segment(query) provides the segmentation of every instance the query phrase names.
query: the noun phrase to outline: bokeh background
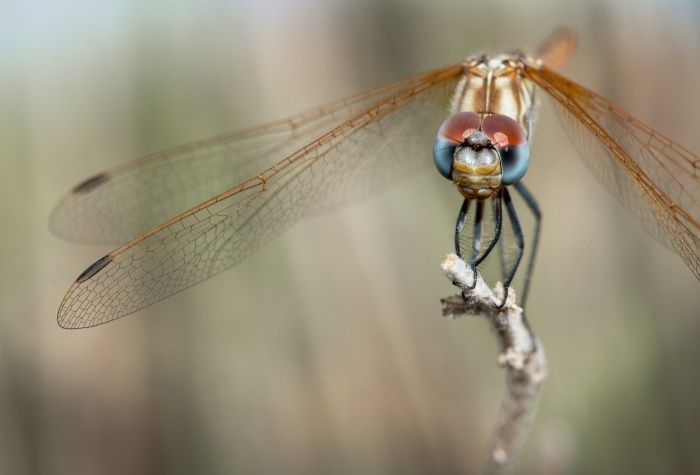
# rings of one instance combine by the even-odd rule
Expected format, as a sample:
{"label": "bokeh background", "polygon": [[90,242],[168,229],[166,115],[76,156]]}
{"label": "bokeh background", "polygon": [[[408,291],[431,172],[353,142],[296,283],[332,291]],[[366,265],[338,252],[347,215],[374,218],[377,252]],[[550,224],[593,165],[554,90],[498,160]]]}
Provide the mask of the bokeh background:
{"label": "bokeh background", "polygon": [[[579,33],[579,52],[565,72],[696,151],[700,149],[697,118],[700,111],[700,7],[692,0],[596,2],[399,0],[153,1],[3,1],[0,5],[0,473],[100,474],[105,473],[473,473],[481,465],[504,385],[504,375],[496,363],[497,348],[484,320],[440,318],[439,298],[454,292],[437,265],[451,248],[453,224],[460,200],[455,190],[431,169],[373,199],[336,213],[304,221],[234,269],[130,317],[91,330],[65,331],[56,326],[55,313],[68,284],[87,266],[110,249],[64,242],[48,233],[47,218],[55,201],[71,186],[101,170],[154,151],[278,117],[414,73],[451,63],[476,52],[533,47],[557,25],[567,25]],[[544,235],[530,303],[530,317],[548,352],[550,371],[517,473],[526,474],[700,473],[700,285],[679,258],[649,238],[586,171],[545,100],[537,125],[527,183],[536,194],[545,213]]]}

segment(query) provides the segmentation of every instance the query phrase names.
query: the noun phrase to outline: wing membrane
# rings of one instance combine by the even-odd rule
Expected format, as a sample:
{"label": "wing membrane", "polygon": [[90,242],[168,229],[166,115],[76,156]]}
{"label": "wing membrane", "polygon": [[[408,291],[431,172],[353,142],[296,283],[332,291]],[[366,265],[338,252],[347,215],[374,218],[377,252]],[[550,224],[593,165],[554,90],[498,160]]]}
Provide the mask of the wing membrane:
{"label": "wing membrane", "polygon": [[548,69],[527,67],[524,73],[554,99],[555,106],[582,158],[594,174],[627,209],[640,219],[645,228],[656,238],[676,251],[684,260],[696,277],[700,280],[700,158],[593,92]]}
{"label": "wing membrane", "polygon": [[[134,312],[178,292],[234,265],[307,214],[364,196],[383,186],[402,179],[426,162],[431,163],[430,152],[436,129],[448,112],[450,99],[462,69],[459,64],[397,83],[372,96],[373,105],[367,106],[365,99],[353,104],[365,104],[365,109],[359,112],[343,110],[352,117],[334,126],[327,122],[328,131],[266,169],[261,168],[250,174],[250,178],[154,228],[99,260],[85,271],[69,289],[59,309],[58,322],[62,327],[75,328],[98,325]],[[169,162],[167,152],[165,158],[155,157],[133,166],[141,170]],[[281,122],[282,134],[290,134],[290,121]],[[267,142],[268,147],[287,147],[281,142]],[[218,141],[211,145],[194,147],[200,151],[210,146],[221,147]],[[235,141],[244,150],[258,150]],[[161,215],[162,211],[153,211],[153,218]],[[96,190],[104,185],[97,180]],[[197,160],[185,157],[184,162]],[[84,215],[76,220],[82,222]]]}
{"label": "wing membrane", "polygon": [[437,72],[433,71],[388,84],[370,91],[312,109],[290,117],[253,128],[217,136],[154,154],[101,173],[79,184],[56,205],[50,219],[50,227],[58,235],[77,241],[118,245],[130,240],[178,214],[238,184],[265,169],[370,107],[401,92],[431,80]]}

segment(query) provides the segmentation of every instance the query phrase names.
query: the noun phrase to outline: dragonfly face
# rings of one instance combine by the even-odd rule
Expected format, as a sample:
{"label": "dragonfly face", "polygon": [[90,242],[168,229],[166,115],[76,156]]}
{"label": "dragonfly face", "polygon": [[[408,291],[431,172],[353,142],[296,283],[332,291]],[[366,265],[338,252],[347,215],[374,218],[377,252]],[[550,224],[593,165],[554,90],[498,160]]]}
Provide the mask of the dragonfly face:
{"label": "dragonfly face", "polygon": [[[602,97],[557,73],[575,48],[572,34],[561,30],[552,35],[531,57],[520,53],[492,56],[475,56],[443,68],[410,77],[261,126],[222,135],[157,153],[103,172],[77,186],[59,201],[51,215],[50,226],[56,234],[84,242],[120,244],[117,248],[87,267],[70,286],[58,310],[58,325],[67,328],[82,328],[102,324],[145,308],[233,266],[304,217],[364,199],[408,177],[428,163],[431,146],[439,172],[455,183],[464,198],[455,229],[455,248],[461,253],[460,236],[468,223],[471,237],[465,240],[465,256],[475,268],[501,242],[501,228],[510,229],[517,252],[501,260],[506,287],[523,258],[525,241],[509,190],[515,190],[534,216],[536,225],[529,241],[533,255],[539,234],[539,207],[522,182],[529,160],[528,144],[536,102],[535,87],[550,97],[581,156],[593,173],[650,233],[681,256],[696,277],[700,278],[700,158]],[[531,257],[520,302],[524,306],[531,270]]]}
{"label": "dragonfly face", "polygon": [[[464,140],[454,148],[451,178],[465,198],[488,198],[501,187],[502,177],[502,166],[500,157],[488,136],[480,130],[476,130],[469,133]],[[438,139],[436,144],[442,140]]]}
{"label": "dragonfly face", "polygon": [[468,112],[460,112],[449,117],[442,125],[438,131],[433,150],[434,161],[438,170],[444,177],[452,180],[466,199],[482,199],[490,197],[503,186],[512,185],[519,181],[527,170],[529,159],[529,149],[524,132],[516,121],[506,115]]}

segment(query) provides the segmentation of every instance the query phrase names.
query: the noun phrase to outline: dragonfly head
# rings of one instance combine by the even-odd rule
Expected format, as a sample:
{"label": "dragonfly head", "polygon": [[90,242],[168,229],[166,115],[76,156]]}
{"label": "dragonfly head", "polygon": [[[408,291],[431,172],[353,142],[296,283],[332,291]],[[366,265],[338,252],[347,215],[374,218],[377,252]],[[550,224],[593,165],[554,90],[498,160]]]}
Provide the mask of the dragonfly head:
{"label": "dragonfly head", "polygon": [[479,114],[472,112],[459,112],[449,117],[439,129],[433,151],[434,160],[439,172],[445,177],[453,181],[463,196],[470,199],[484,199],[495,193],[501,186],[514,184],[525,174],[529,160],[529,154],[526,135],[516,121],[507,116],[499,114]]}

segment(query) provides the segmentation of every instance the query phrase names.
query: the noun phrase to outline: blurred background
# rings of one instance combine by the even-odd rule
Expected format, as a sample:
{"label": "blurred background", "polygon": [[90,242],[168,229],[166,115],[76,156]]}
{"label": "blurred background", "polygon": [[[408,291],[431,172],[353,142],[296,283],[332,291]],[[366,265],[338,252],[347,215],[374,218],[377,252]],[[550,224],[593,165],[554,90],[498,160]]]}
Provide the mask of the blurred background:
{"label": "blurred background", "polygon": [[[365,203],[302,222],[235,268],[135,315],[83,332],[61,330],[54,319],[61,297],[78,274],[110,249],[61,241],[47,231],[47,218],[56,200],[76,183],[106,168],[161,149],[279,117],[478,53],[533,47],[559,24],[577,30],[580,50],[564,73],[624,106],[629,111],[694,150],[700,150],[697,116],[700,111],[700,10],[694,0],[607,2],[400,0],[151,1],[4,1],[0,10],[0,473],[368,473],[474,473],[482,462],[504,386],[504,372],[495,364],[498,350],[485,321],[469,318],[452,321],[441,317],[439,299],[454,292],[438,268],[443,255],[451,251],[454,220],[461,201],[456,191],[431,169]],[[680,259],[648,237],[586,171],[545,100],[537,124],[527,182],[544,208],[544,234],[529,306],[530,318],[547,351],[550,370],[517,474],[700,473],[700,374],[700,285]]]}

